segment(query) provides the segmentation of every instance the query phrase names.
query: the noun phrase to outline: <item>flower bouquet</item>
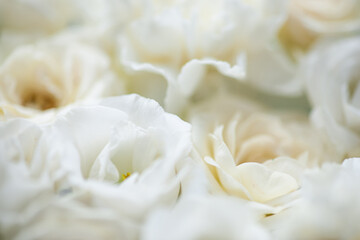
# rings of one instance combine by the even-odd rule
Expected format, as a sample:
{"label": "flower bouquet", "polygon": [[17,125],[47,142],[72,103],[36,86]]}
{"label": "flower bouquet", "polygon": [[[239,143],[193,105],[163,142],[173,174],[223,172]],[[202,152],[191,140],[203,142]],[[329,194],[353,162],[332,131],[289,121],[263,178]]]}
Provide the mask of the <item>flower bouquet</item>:
{"label": "flower bouquet", "polygon": [[142,239],[146,240],[251,239],[360,239],[360,51],[360,0],[210,0],[0,0],[0,239]]}

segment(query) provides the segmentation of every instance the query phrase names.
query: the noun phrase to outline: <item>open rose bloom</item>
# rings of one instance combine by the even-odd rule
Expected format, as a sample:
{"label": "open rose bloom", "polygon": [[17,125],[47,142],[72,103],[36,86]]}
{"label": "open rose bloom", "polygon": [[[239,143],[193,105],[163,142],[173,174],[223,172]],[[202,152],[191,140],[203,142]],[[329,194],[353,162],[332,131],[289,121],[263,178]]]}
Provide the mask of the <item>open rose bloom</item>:
{"label": "open rose bloom", "polygon": [[26,240],[31,239],[143,239],[147,240],[254,239],[359,239],[360,197],[360,0],[216,0],[212,1],[198,0],[64,0],[0,0],[0,239]]}
{"label": "open rose bloom", "polygon": [[341,158],[330,149],[331,145],[317,136],[305,117],[301,114],[286,112],[272,112],[253,103],[245,100],[232,97],[220,96],[193,108],[190,117],[193,128],[193,137],[196,155],[201,157],[209,172],[209,176],[213,183],[213,191],[225,192],[238,197],[262,203],[270,203],[275,200],[293,192],[300,187],[299,179],[303,171],[307,168],[320,166],[324,160],[340,162]]}

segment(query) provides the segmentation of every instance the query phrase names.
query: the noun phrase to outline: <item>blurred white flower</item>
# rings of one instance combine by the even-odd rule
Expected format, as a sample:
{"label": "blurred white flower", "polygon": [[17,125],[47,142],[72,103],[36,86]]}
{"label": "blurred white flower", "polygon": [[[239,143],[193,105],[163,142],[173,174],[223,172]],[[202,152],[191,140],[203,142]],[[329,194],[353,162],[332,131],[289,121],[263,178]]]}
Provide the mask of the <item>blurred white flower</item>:
{"label": "blurred white flower", "polygon": [[[86,38],[86,43],[95,43],[97,47],[105,44],[112,47],[115,45],[115,33],[121,30],[128,21],[136,15],[136,11],[135,2],[110,0],[44,0],[4,0],[0,2],[0,27],[1,31],[0,38],[0,63],[2,63],[11,52],[17,47],[27,44],[33,44],[39,41],[59,35],[67,35],[73,38]],[[110,49],[109,54],[116,50]]]}
{"label": "blurred white flower", "polygon": [[[242,81],[246,77],[249,82],[262,90],[286,94],[298,94],[301,90],[301,84],[293,82],[291,77],[295,68],[277,44],[273,44],[276,39],[278,30],[285,15],[284,1],[275,1],[270,4],[265,1],[228,1],[215,1],[210,4],[206,1],[192,1],[176,2],[171,5],[159,9],[158,3],[152,2],[144,5],[144,9],[140,16],[129,24],[119,36],[119,52],[120,66],[124,68],[128,74],[136,76],[138,74],[153,73],[142,78],[147,80],[147,85],[155,84],[166,90],[164,104],[166,109],[171,112],[180,113],[194,94],[208,84],[207,75],[216,72],[224,76]],[[142,95],[148,95],[151,90],[135,86],[144,83],[142,80],[139,84],[133,83],[135,89]],[[159,75],[167,81],[162,82],[154,79],[154,74]],[[219,83],[221,77],[217,77]]]}
{"label": "blurred white flower", "polygon": [[0,67],[0,111],[1,118],[6,119],[13,117],[36,117],[40,115],[51,115],[61,108],[77,102],[81,102],[92,101],[107,96],[118,95],[124,93],[124,84],[115,74],[111,69],[110,61],[106,55],[97,48],[59,38],[55,38],[50,41],[41,42],[37,44],[24,46],[17,48],[6,60]]}
{"label": "blurred white flower", "polygon": [[300,192],[300,200],[295,203],[291,208],[272,219],[272,227],[274,231],[276,239],[360,239],[360,231],[358,227],[358,220],[360,216],[360,195],[359,191],[360,173],[360,158],[346,159],[342,165],[326,164],[320,169],[314,169],[305,174],[302,180],[303,183]]}
{"label": "blurred white flower", "polygon": [[[92,202],[91,196],[81,201],[64,198],[64,199],[55,198],[42,206],[37,212],[35,217],[29,221],[25,221],[20,228],[15,228],[15,235],[4,235],[7,237],[15,236],[15,239],[24,240],[53,239],[62,239],[66,240],[77,239],[86,239],[95,240],[102,239],[106,240],[115,239],[122,239],[126,240],[133,239],[137,239],[136,235],[138,231],[139,226],[130,220],[124,218],[120,218],[114,210],[107,207],[98,206]],[[39,201],[36,197],[32,202]]]}
{"label": "blurred white flower", "polygon": [[211,182],[211,191],[219,193],[225,193],[247,199],[272,205],[271,201],[291,193],[299,188],[299,178],[304,168],[318,166],[324,161],[338,161],[336,153],[329,149],[330,145],[325,141],[318,137],[307,121],[306,115],[291,113],[283,113],[267,110],[243,99],[220,95],[212,100],[203,103],[193,108],[189,118],[193,126],[193,142],[208,171],[208,175]]}
{"label": "blurred white flower", "polygon": [[9,29],[22,31],[25,32],[31,32],[52,33],[73,24],[77,23],[77,17],[82,15],[77,14],[75,6],[71,0],[49,0],[51,1],[43,0],[4,0],[0,2],[0,22],[2,29],[9,30]]}
{"label": "blurred white flower", "polygon": [[305,81],[308,95],[313,106],[313,110],[311,118],[314,124],[325,132],[328,138],[335,143],[337,148],[350,156],[360,156],[360,37],[353,37],[344,39],[336,39],[320,42],[313,50],[304,62],[299,77]]}
{"label": "blurred white flower", "polygon": [[342,36],[350,33],[354,33],[360,31],[360,2],[356,0],[344,0],[340,1],[330,0],[290,0],[289,3],[288,18],[283,27],[280,34],[283,40],[285,45],[288,49],[295,57],[301,55],[301,51],[306,51],[316,40],[325,36],[335,35]]}
{"label": "blurred white flower", "polygon": [[174,208],[170,209],[161,209],[152,213],[146,223],[142,235],[142,239],[149,240],[159,240],[172,239],[176,240],[185,239],[189,240],[206,239],[235,239],[270,239],[270,234],[259,224],[259,214],[254,211],[244,202],[239,199],[222,196],[205,196],[207,197],[184,198],[180,200]]}
{"label": "blurred white flower", "polygon": [[[3,239],[10,239],[13,232],[16,232],[16,228],[21,228],[25,222],[29,222],[37,211],[40,208],[47,204],[52,197],[52,184],[47,181],[46,177],[38,178],[39,179],[33,178],[31,173],[29,172],[27,164],[25,161],[19,162],[11,162],[4,158],[4,154],[0,153],[0,199],[0,210],[1,214],[0,219],[0,237]],[[1,141],[0,146],[1,152],[6,151],[2,142]],[[0,129],[0,132],[4,134],[3,129]]]}
{"label": "blurred white flower", "polygon": [[[150,210],[164,204],[173,204],[178,197],[180,189],[180,180],[177,175],[183,170],[179,167],[188,156],[191,148],[190,125],[182,121],[178,117],[164,112],[155,101],[132,95],[105,99],[101,104],[78,107],[73,107],[58,115],[53,124],[37,127],[31,122],[23,119],[11,120],[6,123],[2,123],[0,145],[1,161],[22,164],[26,167],[31,178],[37,181],[44,179],[50,186],[51,199],[26,213],[26,218],[21,218],[23,209],[33,206],[33,202],[25,191],[18,194],[18,199],[28,199],[23,206],[8,210],[9,214],[16,215],[8,225],[2,225],[2,232],[8,236],[14,236],[30,238],[40,236],[46,238],[70,236],[72,231],[81,231],[86,226],[96,229],[99,227],[99,233],[104,229],[104,234],[119,234],[118,228],[127,230],[123,237],[133,239],[137,236],[139,226]],[[4,174],[2,188],[8,189],[9,185],[8,178]],[[0,222],[9,222],[8,215],[1,215]],[[58,232],[58,227],[63,224],[65,228],[64,232]],[[99,224],[102,220],[111,222],[111,225]],[[61,222],[62,218],[68,219],[71,225]],[[18,188],[14,185],[14,192]],[[131,230],[126,228],[132,226]]]}

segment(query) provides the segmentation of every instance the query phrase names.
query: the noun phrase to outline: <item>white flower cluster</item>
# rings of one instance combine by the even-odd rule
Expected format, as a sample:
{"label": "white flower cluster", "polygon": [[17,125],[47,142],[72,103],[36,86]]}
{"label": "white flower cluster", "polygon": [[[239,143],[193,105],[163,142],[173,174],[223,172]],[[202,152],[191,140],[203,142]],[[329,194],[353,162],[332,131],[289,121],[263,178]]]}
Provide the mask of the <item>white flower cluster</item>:
{"label": "white flower cluster", "polygon": [[354,0],[114,0],[0,0],[0,239],[143,239],[147,240],[254,239],[360,239],[359,221],[360,217],[360,1]]}

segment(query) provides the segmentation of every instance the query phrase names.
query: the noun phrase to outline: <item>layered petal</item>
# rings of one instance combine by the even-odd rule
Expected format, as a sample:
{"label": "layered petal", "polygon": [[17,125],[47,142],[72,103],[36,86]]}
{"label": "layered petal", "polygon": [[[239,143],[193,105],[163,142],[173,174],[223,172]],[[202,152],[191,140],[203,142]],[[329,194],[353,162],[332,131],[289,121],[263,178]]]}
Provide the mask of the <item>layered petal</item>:
{"label": "layered petal", "polygon": [[326,164],[320,169],[314,169],[305,174],[302,180],[303,183],[300,192],[300,199],[289,209],[280,214],[273,219],[269,223],[273,230],[276,239],[286,239],[290,238],[297,239],[324,239],[328,238],[345,239],[355,239],[359,238],[360,234],[358,227],[357,220],[360,215],[359,196],[359,167],[360,159],[355,158],[345,160],[342,165],[330,164]]}
{"label": "layered petal", "polygon": [[[33,179],[28,185],[13,185],[9,176],[4,174],[1,192],[6,193],[12,185],[14,193],[23,188],[18,200],[23,202],[22,206],[17,205],[7,210],[10,214],[1,216],[0,221],[7,223],[2,226],[2,231],[8,236],[23,238],[38,238],[69,237],[73,230],[78,237],[86,227],[96,226],[92,237],[119,237],[122,232],[124,239],[136,239],[143,220],[151,210],[164,205],[173,204],[179,196],[181,176],[191,149],[190,126],[175,116],[167,113],[154,101],[133,95],[104,99],[99,105],[72,107],[59,114],[53,123],[44,125],[36,125],[31,121],[20,119],[2,123],[3,136],[0,142],[2,162],[22,165],[25,173]],[[31,191],[40,181],[45,181],[49,197],[32,207],[37,200]],[[23,209],[32,213],[24,219],[20,219]],[[58,232],[58,226],[64,226],[64,231]],[[10,220],[9,216],[15,214],[19,217]],[[120,229],[127,229],[127,234],[123,233]],[[2,203],[1,208],[7,208],[6,204]],[[12,171],[16,171],[15,167],[11,167]],[[43,194],[43,189],[37,194]],[[67,219],[64,223],[61,219]]]}
{"label": "layered petal", "polygon": [[306,84],[308,94],[313,106],[312,117],[313,123],[336,144],[337,148],[350,156],[358,156],[360,153],[360,107],[359,103],[360,95],[360,79],[359,75],[360,63],[360,37],[353,37],[344,39],[331,39],[327,41],[321,42],[313,49],[313,51],[304,62],[300,77],[304,79]]}
{"label": "layered petal", "polygon": [[[343,156],[332,149],[331,143],[317,134],[306,119],[306,115],[299,113],[287,113],[264,108],[248,100],[229,96],[220,95],[193,108],[189,115],[190,121],[193,125],[193,141],[197,152],[194,156],[203,159],[212,186],[211,191],[216,194],[224,193],[246,199],[275,206],[280,204],[276,200],[300,189],[300,177],[304,169],[319,166],[325,161],[341,161]],[[286,200],[283,205],[287,205]]]}
{"label": "layered petal", "polygon": [[93,101],[102,97],[117,95],[124,92],[124,84],[115,74],[111,69],[110,61],[106,55],[100,50],[94,47],[87,45],[70,41],[60,38],[56,38],[48,42],[46,41],[38,44],[25,46],[19,48],[11,54],[0,68],[0,80],[1,88],[0,92],[1,110],[2,119],[8,119],[14,117],[35,117],[39,116],[43,113],[44,119],[48,115],[54,114],[56,110],[78,102],[82,102]]}
{"label": "layered petal", "polygon": [[270,234],[258,223],[259,211],[254,211],[250,206],[236,198],[207,196],[202,198],[198,197],[181,199],[177,205],[171,209],[164,209],[156,211],[149,218],[142,233],[142,238],[147,240],[150,239],[224,239],[270,239]]}
{"label": "layered petal", "polygon": [[[301,93],[302,84],[293,77],[295,66],[281,50],[280,46],[277,42],[277,32],[285,15],[285,1],[277,1],[273,4],[269,4],[265,1],[230,1],[216,1],[209,5],[206,1],[192,1],[176,2],[169,6],[160,3],[152,2],[144,6],[144,11],[119,34],[119,52],[120,66],[133,80],[132,84],[134,89],[143,95],[148,96],[152,95],[148,89],[138,87],[138,75],[148,73],[147,81],[149,85],[155,84],[166,91],[165,98],[160,100],[169,112],[181,113],[194,96],[198,96],[200,91],[203,96],[210,96],[222,86],[227,84],[226,78],[236,79],[242,82],[247,79],[251,85],[264,91],[287,95],[297,95]],[[213,88],[207,90],[211,78],[216,79]],[[158,81],[154,74],[160,76],[166,82]],[[263,71],[258,71],[259,66]]]}

